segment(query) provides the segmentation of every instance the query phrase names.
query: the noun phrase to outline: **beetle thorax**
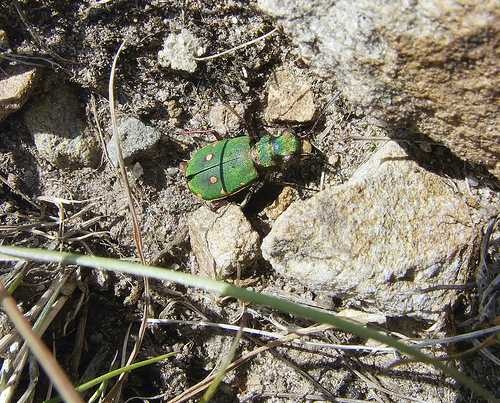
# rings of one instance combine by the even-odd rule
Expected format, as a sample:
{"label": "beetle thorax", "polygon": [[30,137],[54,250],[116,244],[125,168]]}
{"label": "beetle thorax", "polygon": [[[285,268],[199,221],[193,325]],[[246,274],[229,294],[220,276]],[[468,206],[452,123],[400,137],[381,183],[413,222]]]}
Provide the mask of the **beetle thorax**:
{"label": "beetle thorax", "polygon": [[253,147],[251,152],[252,158],[257,166],[265,168],[277,167],[287,162],[292,157],[300,154],[301,150],[301,141],[293,134],[286,132],[276,137],[267,135],[261,138]]}

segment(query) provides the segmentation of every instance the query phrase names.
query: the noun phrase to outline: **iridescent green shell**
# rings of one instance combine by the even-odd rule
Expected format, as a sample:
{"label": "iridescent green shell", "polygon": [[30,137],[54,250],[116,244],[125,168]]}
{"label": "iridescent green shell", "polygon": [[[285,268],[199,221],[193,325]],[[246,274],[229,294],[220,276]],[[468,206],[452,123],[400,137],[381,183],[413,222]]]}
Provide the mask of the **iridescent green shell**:
{"label": "iridescent green shell", "polygon": [[197,151],[189,162],[186,168],[186,175],[189,189],[200,198],[207,201],[220,199],[237,192],[253,183],[259,176],[250,154],[251,150],[251,138],[246,136],[218,141],[208,145]]}
{"label": "iridescent green shell", "polygon": [[283,167],[290,157],[298,155],[302,152],[302,141],[291,133],[286,132],[276,137],[265,135],[256,143],[252,147],[252,141],[249,136],[245,136],[217,141],[202,148],[194,153],[186,168],[186,175],[189,189],[199,197],[204,200],[210,201],[224,198],[239,191],[248,186],[258,179],[260,175],[258,169],[262,171]]}
{"label": "iridescent green shell", "polygon": [[284,157],[288,157],[300,154],[301,150],[301,141],[296,136],[288,132],[286,132],[276,137],[267,135],[263,136],[255,145],[253,155],[254,162],[261,167],[268,168],[278,166],[283,162]]}

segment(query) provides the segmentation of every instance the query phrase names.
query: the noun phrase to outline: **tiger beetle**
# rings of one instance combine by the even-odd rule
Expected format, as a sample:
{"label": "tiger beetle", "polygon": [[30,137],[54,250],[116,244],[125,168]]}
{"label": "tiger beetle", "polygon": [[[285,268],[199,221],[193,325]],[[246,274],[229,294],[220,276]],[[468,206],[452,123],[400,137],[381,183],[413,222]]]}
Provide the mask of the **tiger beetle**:
{"label": "tiger beetle", "polygon": [[226,198],[248,187],[260,179],[266,174],[275,171],[282,170],[292,161],[302,156],[310,155],[312,148],[310,142],[301,139],[290,132],[286,131],[277,136],[266,135],[256,142],[249,136],[243,136],[220,140],[207,145],[194,153],[191,159],[184,168],[188,187],[195,195],[206,201],[214,201]]}

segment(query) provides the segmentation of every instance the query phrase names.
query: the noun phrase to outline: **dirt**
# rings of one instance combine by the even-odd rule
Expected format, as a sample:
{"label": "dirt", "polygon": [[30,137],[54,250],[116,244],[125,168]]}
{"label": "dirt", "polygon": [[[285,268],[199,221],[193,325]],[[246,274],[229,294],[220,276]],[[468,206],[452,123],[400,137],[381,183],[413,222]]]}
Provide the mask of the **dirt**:
{"label": "dirt", "polygon": [[[130,175],[147,260],[174,269],[197,272],[187,236],[187,215],[202,204],[187,190],[179,164],[201,145],[214,140],[210,133],[191,134],[191,130],[210,129],[208,118],[211,107],[222,102],[245,110],[245,120],[231,136],[279,130],[263,121],[268,83],[274,71],[285,68],[311,83],[318,112],[313,122],[287,127],[311,140],[322,159],[310,159],[282,174],[281,181],[299,184],[299,197],[308,198],[313,192],[306,189],[343,183],[377,146],[377,141],[359,141],[352,138],[380,136],[384,134],[358,111],[350,110],[338,95],[334,80],[324,81],[310,74],[306,63],[281,32],[224,57],[198,63],[198,69],[193,75],[159,67],[157,55],[167,34],[186,29],[202,40],[211,55],[256,38],[274,28],[273,20],[260,13],[253,1],[137,1],[79,2],[26,0],[0,4],[0,27],[7,32],[10,45],[17,55],[30,55],[23,61],[38,64],[44,76],[70,83],[78,92],[82,116],[93,134],[98,137],[97,119],[106,140],[110,138],[110,120],[107,89],[113,57],[123,40],[127,42],[118,62],[115,85],[118,115],[134,117],[163,132],[158,156],[140,162],[144,172],[139,178]],[[99,167],[57,168],[39,157],[32,138],[24,123],[23,109],[0,123],[0,173],[7,183],[0,190],[0,224],[18,227],[2,234],[5,243],[67,250],[119,258],[136,257],[126,196],[115,169],[102,157]],[[379,373],[387,360],[376,360],[368,354],[359,359],[346,357],[331,350],[329,354],[284,348],[262,355],[227,376],[215,401],[299,401],[324,399],[322,390],[303,374],[307,373],[335,396],[367,400],[383,394],[357,375],[352,367]],[[71,378],[77,384],[86,370],[95,376],[107,371],[116,352],[120,351],[129,323],[135,336],[142,312],[142,280],[126,276],[82,270],[78,285],[65,309],[73,317],[61,316],[49,329],[44,340],[57,346],[59,361],[69,369],[78,325],[86,318],[82,358]],[[157,326],[147,332],[138,360],[170,351],[182,351],[176,358],[132,373],[124,389],[123,397],[162,395],[168,401],[212,372],[229,349],[233,337],[220,330],[182,325]],[[153,315],[171,319],[237,323],[242,307],[235,301],[219,301],[205,293],[176,285],[151,281]],[[254,289],[330,308],[342,303],[338,301],[325,301],[300,286],[284,283],[262,259],[247,274]],[[453,384],[441,386],[438,374],[422,374],[415,391],[409,388],[415,382],[408,370],[396,369],[387,384],[392,388],[424,400],[441,395],[441,402],[455,397]],[[56,267],[35,265],[15,295],[28,310],[55,277]],[[277,331],[273,321],[292,327],[305,324],[296,319],[260,310],[250,314],[248,326]],[[78,201],[64,204],[64,216],[85,212],[65,224],[64,233],[68,234],[63,243],[58,242],[59,226],[43,226],[62,213],[57,203],[40,200],[39,195]],[[263,236],[273,223],[259,213],[275,200],[257,193],[257,201],[247,214]],[[243,339],[237,354],[255,349],[258,345],[251,339]],[[43,377],[34,400],[40,401],[45,395],[47,380]],[[52,90],[39,88],[25,107]],[[331,332],[344,341],[357,342],[352,336]],[[19,227],[32,222],[30,229]]]}

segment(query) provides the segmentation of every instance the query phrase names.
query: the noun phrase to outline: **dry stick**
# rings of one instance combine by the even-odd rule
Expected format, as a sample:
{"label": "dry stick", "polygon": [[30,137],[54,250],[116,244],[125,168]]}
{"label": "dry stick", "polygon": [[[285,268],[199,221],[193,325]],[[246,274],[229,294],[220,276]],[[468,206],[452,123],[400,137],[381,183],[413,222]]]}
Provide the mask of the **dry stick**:
{"label": "dry stick", "polygon": [[213,55],[201,57],[197,57],[193,58],[194,60],[199,61],[204,61],[209,60],[226,55],[227,54],[232,53],[238,50],[253,44],[270,36],[276,32],[279,29],[275,28],[274,29],[267,33],[259,37],[222,52]]}
{"label": "dry stick", "polygon": [[0,182],[1,182],[7,186],[13,193],[19,196],[28,203],[32,206],[38,210],[40,210],[40,206],[35,203],[24,193],[17,189],[16,189],[12,186],[11,185],[8,180],[1,175],[0,176]]}
{"label": "dry stick", "polygon": [[[98,137],[103,151],[103,154],[110,165],[112,166],[112,163],[110,158],[109,155],[104,137],[101,126],[100,125],[97,110],[96,103],[94,94],[92,94],[90,100],[91,110],[93,115],[97,130]],[[103,162],[104,162],[102,158],[100,166],[102,166]]]}
{"label": "dry stick", "polygon": [[[142,264],[146,264],[143,252],[143,246],[140,228],[132,196],[121,148],[119,135],[116,124],[114,89],[114,79],[118,57],[125,46],[126,40],[124,40],[120,46],[113,60],[109,83],[109,102],[111,122],[112,123],[113,137],[115,138],[119,169],[123,184],[125,188],[130,212],[132,217],[133,235],[139,257]],[[144,295],[145,299],[143,316],[137,338],[132,351],[127,361],[126,365],[130,365],[134,360],[141,346],[147,326],[147,321],[149,309],[149,280],[144,276]],[[110,391],[107,396],[113,396],[117,397],[120,393],[122,384],[126,378],[126,373],[122,373],[117,381]]]}
{"label": "dry stick", "polygon": [[[393,353],[398,350],[391,347],[388,348],[362,345],[342,344],[322,343],[324,342],[306,341],[299,340],[292,343],[291,346],[298,347],[328,348],[338,350],[344,350],[367,351],[373,353],[371,354],[380,352],[385,353]],[[194,327],[210,327],[233,331],[238,331],[240,326],[221,323],[217,323],[205,321],[176,320],[172,319],[155,319],[148,319],[148,324],[166,325],[171,324],[190,325]],[[246,327],[241,328],[244,333],[275,339],[283,338],[283,334]]]}
{"label": "dry stick", "polygon": [[[52,50],[49,46],[45,46],[44,43],[38,35],[32,30],[30,26],[26,20],[24,15],[21,11],[18,6],[18,2],[16,0],[12,2],[18,14],[21,21],[25,26],[27,30],[30,35],[40,48],[44,50],[52,56],[57,59],[66,62],[74,63],[75,62],[64,58],[60,56]],[[58,66],[61,70],[66,70],[65,68],[54,61],[52,61],[49,59],[45,59],[52,65]]]}
{"label": "dry stick", "polygon": [[28,345],[36,358],[54,384],[63,399],[67,402],[84,403],[80,396],[75,390],[72,384],[51,353],[45,345],[32,329],[30,324],[19,310],[13,297],[9,295],[2,282],[0,280],[0,303],[14,325]]}

